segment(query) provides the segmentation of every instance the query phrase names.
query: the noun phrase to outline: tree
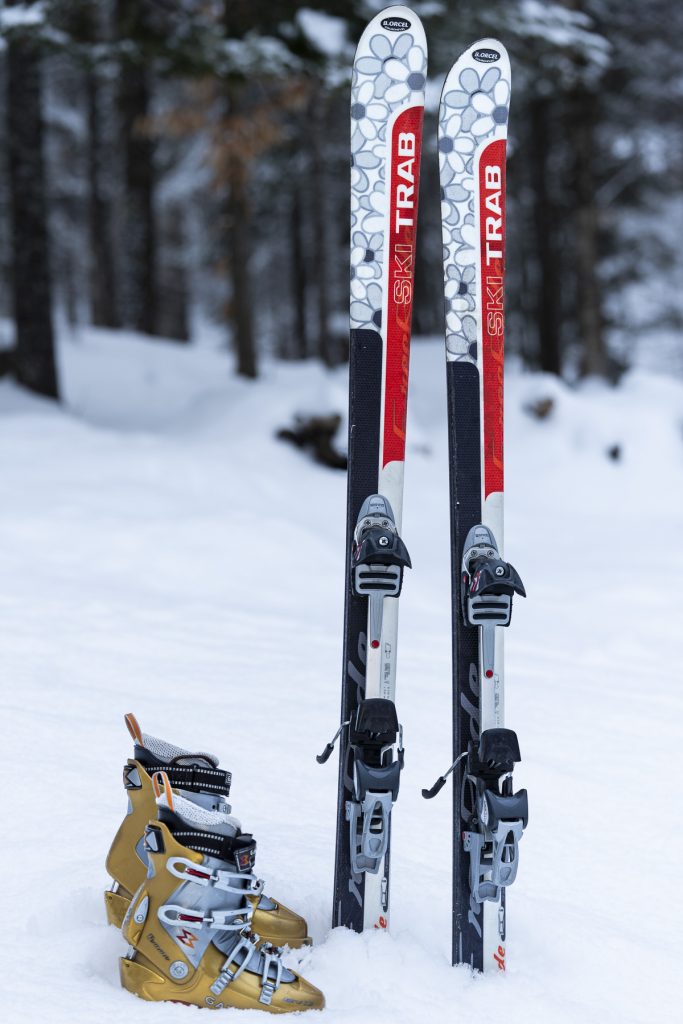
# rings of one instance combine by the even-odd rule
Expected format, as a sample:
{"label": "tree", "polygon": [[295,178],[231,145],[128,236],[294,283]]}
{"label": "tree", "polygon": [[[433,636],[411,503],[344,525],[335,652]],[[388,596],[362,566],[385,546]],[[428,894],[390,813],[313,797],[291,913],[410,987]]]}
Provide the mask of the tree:
{"label": "tree", "polygon": [[[230,270],[232,289],[230,308],[238,374],[252,379],[257,376],[257,361],[252,312],[253,295],[250,268],[251,248],[248,164],[246,157],[240,154],[238,144],[229,145],[226,163],[228,189],[225,208],[226,239],[228,246],[228,263]],[[240,86],[235,83],[229,83],[227,93],[231,112],[239,108]]]}
{"label": "tree", "polygon": [[530,117],[529,154],[534,201],[533,206],[534,241],[537,255],[538,279],[536,290],[536,314],[538,333],[538,360],[541,370],[560,376],[562,369],[561,332],[562,299],[560,286],[562,273],[559,245],[560,226],[553,185],[554,179],[550,164],[553,153],[553,129],[555,108],[547,96],[542,95],[530,101],[529,110]]}
{"label": "tree", "polygon": [[[112,224],[112,206],[105,182],[105,165],[107,148],[104,133],[106,124],[100,70],[96,60],[86,61],[84,79],[87,107],[87,133],[88,231],[90,251],[90,305],[92,322],[97,326],[115,328],[120,326],[118,303],[118,284]],[[89,42],[95,43],[99,40],[97,2],[88,1],[78,5],[82,9],[84,35]]]}
{"label": "tree", "polygon": [[157,236],[154,205],[155,178],[154,163],[154,144],[149,128],[151,86],[146,45],[150,36],[150,0],[117,0],[116,9],[118,35],[120,43],[119,108],[124,187],[124,223],[123,260],[124,272],[122,297],[123,319],[126,325],[148,334],[156,333],[157,311]]}
{"label": "tree", "polygon": [[[43,149],[42,93],[41,67],[43,51],[40,32],[29,11],[25,22],[20,19],[6,33],[7,97],[7,138],[12,236],[12,286],[16,339],[13,361],[13,369],[19,382],[32,390],[49,397],[58,397],[58,387],[53,338],[51,286],[48,243],[46,184]],[[8,7],[21,6],[16,0],[10,0]]]}

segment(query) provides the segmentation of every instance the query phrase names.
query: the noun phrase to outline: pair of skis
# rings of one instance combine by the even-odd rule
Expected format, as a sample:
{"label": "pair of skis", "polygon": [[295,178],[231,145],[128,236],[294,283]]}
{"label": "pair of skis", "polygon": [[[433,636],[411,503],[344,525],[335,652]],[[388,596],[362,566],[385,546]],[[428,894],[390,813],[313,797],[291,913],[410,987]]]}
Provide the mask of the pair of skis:
{"label": "pair of skis", "polygon": [[[398,599],[410,558],[401,537],[407,398],[418,195],[427,58],[424,29],[414,12],[397,5],[380,12],[363,32],[354,61],[351,112],[351,319],[346,591],[341,726],[318,760],[327,761],[339,737],[340,756],[333,923],[355,929],[388,928],[391,811],[398,794],[403,758],[402,733],[395,706]],[[453,963],[468,963],[477,970],[505,966],[505,890],[516,875],[519,839],[527,819],[526,794],[512,791],[512,770],[520,755],[515,734],[503,727],[503,645],[500,627],[509,625],[513,593],[525,594],[518,574],[503,558],[503,373],[505,197],[505,151],[510,93],[510,66],[504,47],[488,38],[465,51],[448,74],[441,97],[438,140],[442,201],[452,543],[454,765],[425,796],[434,797],[452,771],[454,780]]]}

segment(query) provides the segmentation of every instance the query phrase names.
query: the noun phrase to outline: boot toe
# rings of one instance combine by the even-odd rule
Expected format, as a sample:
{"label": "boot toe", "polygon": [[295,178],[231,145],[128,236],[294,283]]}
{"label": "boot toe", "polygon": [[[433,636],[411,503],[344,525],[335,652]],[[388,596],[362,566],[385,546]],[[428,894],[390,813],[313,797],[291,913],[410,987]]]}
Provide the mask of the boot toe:
{"label": "boot toe", "polygon": [[264,910],[258,907],[254,910],[253,927],[263,941],[267,941],[277,946],[287,945],[292,948],[311,943],[306,920],[282,904],[271,899],[269,902],[273,905],[273,909]]}
{"label": "boot toe", "polygon": [[324,994],[315,986],[298,975],[294,982],[282,984],[273,998],[273,1009],[277,1012],[284,1012],[314,1010],[322,1010],[325,1006]]}

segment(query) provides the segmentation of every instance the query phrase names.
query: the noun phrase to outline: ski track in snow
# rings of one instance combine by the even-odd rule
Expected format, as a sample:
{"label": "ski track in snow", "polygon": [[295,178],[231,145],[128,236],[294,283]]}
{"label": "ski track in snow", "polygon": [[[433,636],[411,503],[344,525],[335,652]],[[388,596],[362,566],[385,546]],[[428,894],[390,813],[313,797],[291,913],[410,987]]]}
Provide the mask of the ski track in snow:
{"label": "ski track in snow", "polygon": [[[510,892],[507,976],[476,977],[450,966],[450,797],[426,803],[419,792],[451,763],[450,590],[444,345],[422,341],[413,345],[403,534],[413,561],[402,596],[396,705],[405,730],[406,760],[392,833],[392,934],[330,932],[337,756],[322,768],[314,761],[339,721],[346,477],[319,467],[272,435],[298,411],[346,410],[346,372],[269,363],[258,385],[236,381],[224,353],[89,331],[60,346],[67,410],[0,383],[0,471],[5,495],[0,511],[0,641],[6,810],[2,858],[5,918],[1,934],[4,1022],[156,1022],[195,1019],[196,1009],[137,1001],[118,986],[117,957],[126,951],[120,935],[103,922],[104,857],[126,806],[120,770],[131,749],[121,716],[132,709],[145,730],[176,743],[215,751],[233,774],[233,810],[259,841],[258,866],[269,891],[308,917],[316,945],[288,959],[326,993],[328,1021],[381,1024],[505,1019],[508,1024],[666,1022],[678,1019],[681,801],[671,777],[679,762],[683,686],[677,648],[683,490],[683,384],[642,372],[629,375],[617,390],[593,382],[573,391],[552,378],[510,371],[506,396],[506,556],[521,572],[530,597],[517,601],[506,639],[506,723],[519,734],[523,758],[515,780],[530,791],[530,825],[522,841],[519,877]],[[541,423],[522,411],[529,401],[554,396],[552,416]],[[623,458],[610,462],[605,449],[618,441]]]}

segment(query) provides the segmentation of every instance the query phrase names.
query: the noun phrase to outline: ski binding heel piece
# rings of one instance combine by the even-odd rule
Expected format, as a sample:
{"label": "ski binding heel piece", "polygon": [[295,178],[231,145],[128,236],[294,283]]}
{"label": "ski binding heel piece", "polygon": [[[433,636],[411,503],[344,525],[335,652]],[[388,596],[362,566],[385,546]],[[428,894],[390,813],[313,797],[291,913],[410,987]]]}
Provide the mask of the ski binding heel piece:
{"label": "ski binding heel piece", "polygon": [[387,498],[377,494],[367,498],[361,507],[354,535],[352,554],[353,585],[356,594],[369,598],[369,645],[375,649],[380,646],[383,614],[383,602],[385,597],[398,598],[401,592],[404,568],[411,568],[411,562],[406,546],[398,534],[393,511]]}
{"label": "ski binding heel piece", "polygon": [[512,565],[502,560],[492,531],[481,524],[470,529],[466,537],[462,565],[461,588],[463,616],[466,625],[481,628],[482,665],[485,678],[493,678],[495,674],[495,630],[497,626],[508,627],[511,620],[513,595],[526,596],[525,588],[519,575]]}
{"label": "ski binding heel piece", "polygon": [[[377,874],[387,847],[391,809],[398,795],[400,774],[404,761],[402,733],[394,703],[386,698],[368,698],[361,702],[349,727],[349,746],[352,765],[354,799],[346,802],[346,816],[350,824],[351,863],[353,872]],[[398,742],[397,758],[394,758],[394,745]]]}
{"label": "ski binding heel piece", "polygon": [[464,783],[472,789],[474,797],[474,809],[469,829],[463,832],[464,848],[470,855],[470,890],[477,903],[500,900],[500,890],[514,883],[518,866],[518,844],[528,820],[528,803],[526,789],[513,793],[512,773],[514,764],[521,760],[517,737],[514,731],[502,728],[493,728],[482,732],[478,747],[471,746],[468,753]]}

